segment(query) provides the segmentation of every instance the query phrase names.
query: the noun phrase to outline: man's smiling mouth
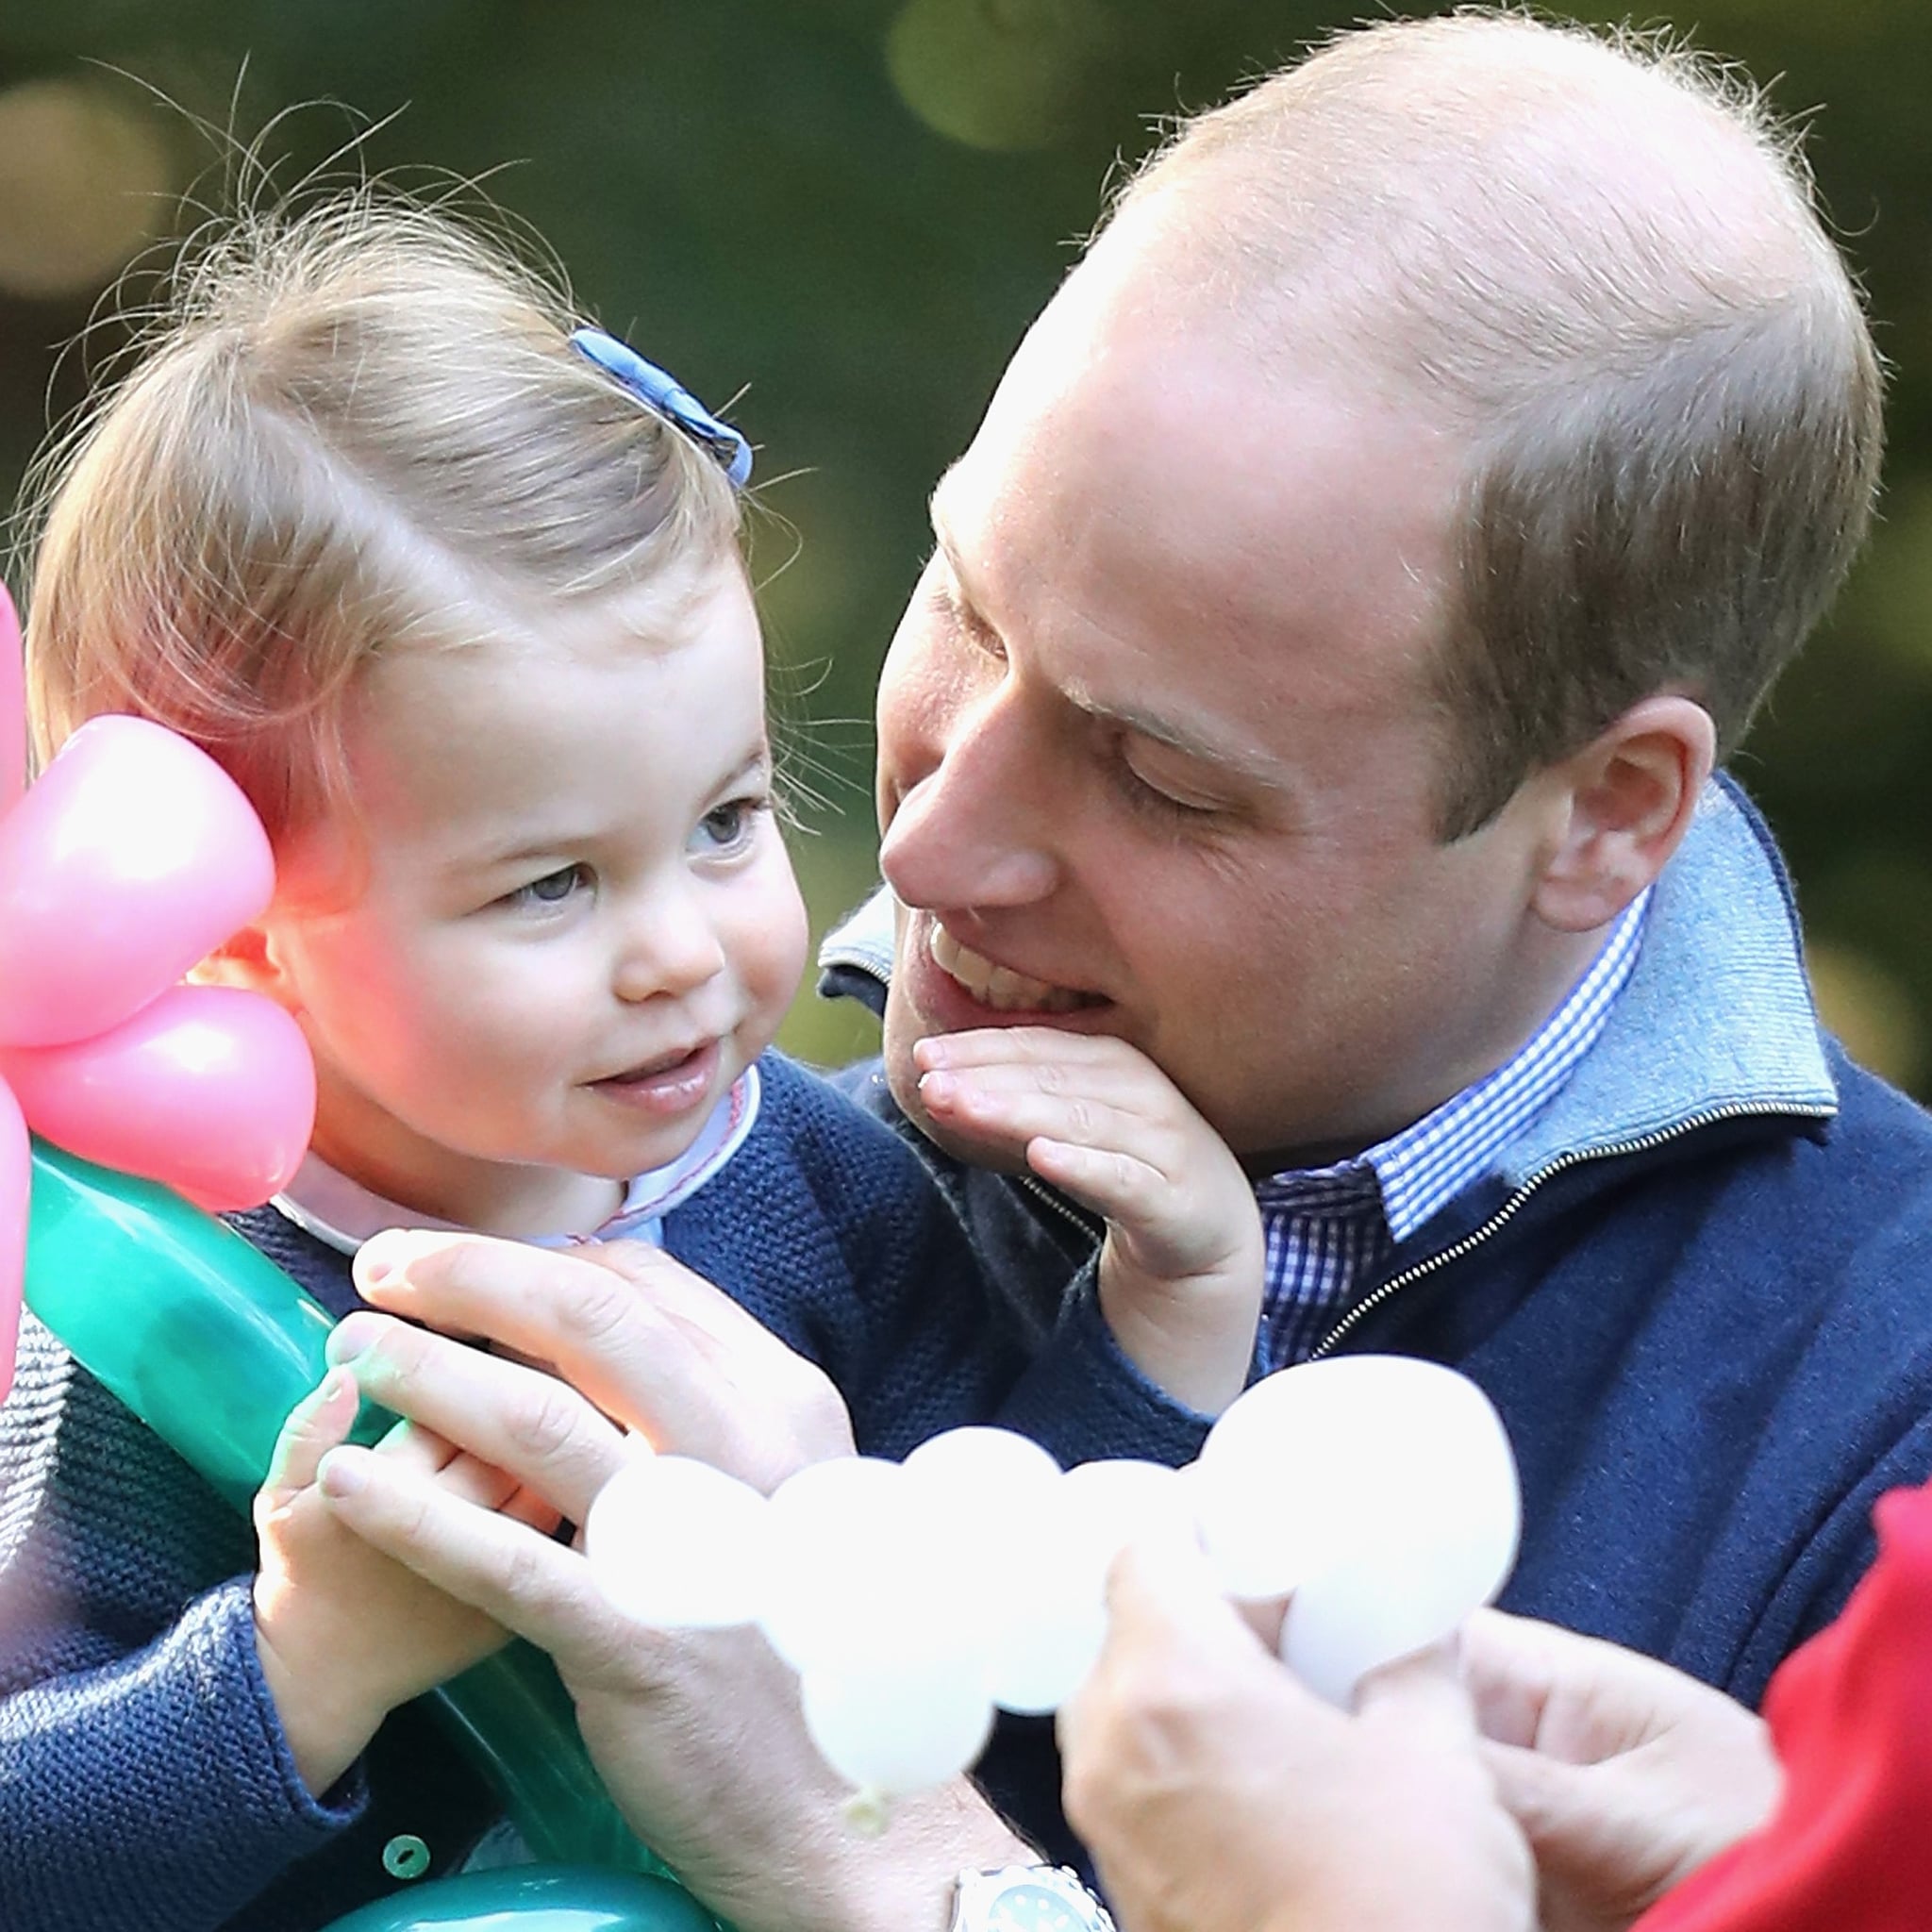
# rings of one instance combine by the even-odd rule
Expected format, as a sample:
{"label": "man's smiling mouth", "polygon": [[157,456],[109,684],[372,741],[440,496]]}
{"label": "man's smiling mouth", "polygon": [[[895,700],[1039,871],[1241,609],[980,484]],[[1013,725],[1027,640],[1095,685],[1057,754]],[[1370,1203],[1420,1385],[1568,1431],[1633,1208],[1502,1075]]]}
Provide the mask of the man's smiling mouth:
{"label": "man's smiling mouth", "polygon": [[937,919],[932,922],[928,951],[935,964],[978,1002],[995,1010],[1064,1013],[1104,1003],[1096,996],[1030,977],[996,964],[962,944]]}

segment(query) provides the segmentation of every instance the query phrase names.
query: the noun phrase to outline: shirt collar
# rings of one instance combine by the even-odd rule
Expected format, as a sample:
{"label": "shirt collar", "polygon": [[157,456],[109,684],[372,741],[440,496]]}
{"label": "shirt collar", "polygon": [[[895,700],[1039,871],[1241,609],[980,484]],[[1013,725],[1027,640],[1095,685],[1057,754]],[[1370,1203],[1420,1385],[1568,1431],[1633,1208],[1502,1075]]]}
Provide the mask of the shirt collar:
{"label": "shirt collar", "polygon": [[[755,1124],[761,1095],[756,1065],[748,1067],[710,1113],[692,1144],[675,1160],[632,1178],[614,1215],[589,1235],[562,1233],[525,1237],[531,1245],[560,1248],[584,1241],[657,1237],[656,1224],[715,1176],[737,1152]],[[400,1206],[365,1188],[311,1152],[304,1159],[291,1185],[270,1204],[306,1233],[339,1252],[353,1255],[367,1239],[383,1230],[401,1227],[464,1232],[458,1225]]]}
{"label": "shirt collar", "polygon": [[1507,1148],[1557,1093],[1605,1030],[1614,1003],[1636,965],[1651,897],[1646,888],[1619,917],[1590,967],[1529,1041],[1503,1065],[1453,1096],[1423,1119],[1364,1152],[1325,1169],[1278,1173],[1257,1185],[1261,1208],[1307,1212],[1368,1206],[1377,1193],[1393,1241],[1404,1241],[1471,1183],[1496,1165]]}

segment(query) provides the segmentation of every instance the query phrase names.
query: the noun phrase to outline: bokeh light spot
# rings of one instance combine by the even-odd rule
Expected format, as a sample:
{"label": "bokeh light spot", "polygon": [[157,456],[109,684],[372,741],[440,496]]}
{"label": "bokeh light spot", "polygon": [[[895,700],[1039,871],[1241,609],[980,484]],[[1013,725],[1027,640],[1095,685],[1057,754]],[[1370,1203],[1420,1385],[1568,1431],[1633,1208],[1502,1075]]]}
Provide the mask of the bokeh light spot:
{"label": "bokeh light spot", "polygon": [[0,92],[0,291],[31,298],[55,298],[87,292],[105,285],[169,219],[174,170],[170,152],[150,116],[84,81],[42,78]]}
{"label": "bokeh light spot", "polygon": [[966,145],[1001,153],[1049,147],[1076,126],[1120,42],[1117,25],[1101,0],[908,0],[887,32],[887,65],[893,83],[910,109],[937,132]]}
{"label": "bokeh light spot", "polygon": [[1807,958],[1821,1020],[1857,1059],[1900,1087],[1911,1088],[1925,1070],[1925,1029],[1909,991],[1897,976],[1868,954],[1829,941],[1807,940]]}

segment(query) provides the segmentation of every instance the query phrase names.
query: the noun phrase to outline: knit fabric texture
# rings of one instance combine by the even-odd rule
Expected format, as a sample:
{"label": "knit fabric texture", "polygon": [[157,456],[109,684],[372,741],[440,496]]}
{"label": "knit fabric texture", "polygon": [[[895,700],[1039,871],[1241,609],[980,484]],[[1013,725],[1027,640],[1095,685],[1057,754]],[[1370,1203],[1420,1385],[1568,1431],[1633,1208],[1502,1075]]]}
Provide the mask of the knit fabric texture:
{"label": "knit fabric texture", "polygon": [[[496,1814],[478,1778],[418,1705],[393,1714],[361,1764],[319,1804],[301,1785],[263,1681],[252,1634],[250,1527],[29,1319],[23,1333],[15,1389],[0,1413],[0,1925],[14,1932],[308,1932],[406,1884],[384,1870],[383,1846],[403,1832],[425,1840],[434,1874],[452,1871]],[[814,1076],[769,1054],[760,1120],[726,1170],[666,1219],[666,1245],[828,1372],[851,1404],[859,1447],[891,1457],[955,1424],[1045,1417],[1041,1434],[1065,1461],[1131,1452],[1185,1459],[1207,1422],[1162,1401],[1115,1348],[1094,1308],[1053,1309],[1062,1289],[1030,1276],[1025,1313],[989,1294],[960,1224],[911,1149]],[[234,1218],[244,1233],[339,1316],[354,1304],[346,1259],[267,1208]]]}

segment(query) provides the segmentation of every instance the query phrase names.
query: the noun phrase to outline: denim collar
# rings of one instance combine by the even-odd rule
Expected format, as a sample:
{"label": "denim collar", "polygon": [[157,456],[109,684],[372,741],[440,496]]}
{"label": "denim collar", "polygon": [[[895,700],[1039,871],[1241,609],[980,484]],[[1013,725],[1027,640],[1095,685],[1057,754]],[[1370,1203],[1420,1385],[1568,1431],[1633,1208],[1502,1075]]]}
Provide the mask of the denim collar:
{"label": "denim collar", "polygon": [[1690,834],[1657,883],[1641,953],[1603,1034],[1553,1103],[1507,1151],[1499,1171],[1513,1187],[1559,1160],[1607,1153],[1711,1119],[1780,1112],[1823,1119],[1836,1113],[1839,1103],[1803,962],[1801,933],[1789,882],[1763,821],[1732,780],[1720,776],[1702,794]]}

